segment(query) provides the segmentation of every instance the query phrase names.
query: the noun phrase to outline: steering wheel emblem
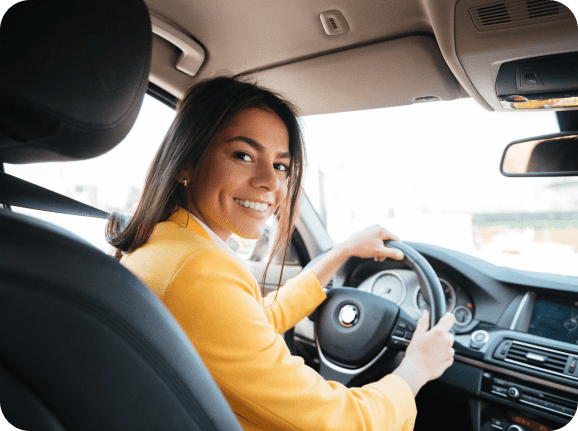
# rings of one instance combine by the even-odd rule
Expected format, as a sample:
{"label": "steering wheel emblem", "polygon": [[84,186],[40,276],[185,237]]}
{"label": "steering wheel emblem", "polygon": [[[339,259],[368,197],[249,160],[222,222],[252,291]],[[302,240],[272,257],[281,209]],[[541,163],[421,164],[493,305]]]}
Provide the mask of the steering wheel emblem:
{"label": "steering wheel emblem", "polygon": [[350,327],[357,323],[359,316],[359,312],[356,306],[352,305],[346,305],[339,311],[339,321],[343,327]]}

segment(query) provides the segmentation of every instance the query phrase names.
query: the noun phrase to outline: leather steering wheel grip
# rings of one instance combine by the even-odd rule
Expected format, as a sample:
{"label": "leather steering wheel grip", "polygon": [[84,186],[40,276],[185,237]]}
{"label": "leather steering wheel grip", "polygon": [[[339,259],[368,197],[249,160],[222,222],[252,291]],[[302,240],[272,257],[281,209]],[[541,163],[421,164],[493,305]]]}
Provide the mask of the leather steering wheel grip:
{"label": "leather steering wheel grip", "polygon": [[[389,247],[396,248],[404,253],[404,257],[403,262],[407,264],[417,275],[419,281],[421,293],[430,305],[430,329],[447,313],[447,306],[442,286],[437,275],[427,260],[423,256],[410,246],[400,241],[387,240],[383,243]],[[427,288],[428,284],[430,288]]]}

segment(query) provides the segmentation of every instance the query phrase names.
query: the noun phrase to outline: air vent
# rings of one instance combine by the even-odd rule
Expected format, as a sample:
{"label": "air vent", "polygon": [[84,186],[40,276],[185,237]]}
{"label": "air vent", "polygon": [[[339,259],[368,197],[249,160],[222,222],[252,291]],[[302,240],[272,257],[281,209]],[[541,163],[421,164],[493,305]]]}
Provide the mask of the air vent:
{"label": "air vent", "polygon": [[560,4],[555,1],[533,0],[527,0],[527,5],[529,18],[533,19],[536,18],[540,18],[546,16],[555,15],[560,13],[559,8]]}
{"label": "air vent", "polygon": [[513,27],[557,20],[570,19],[574,19],[572,12],[565,6],[553,0],[504,0],[499,2],[491,3],[471,9],[469,11],[474,24],[478,30],[483,31]]}
{"label": "air vent", "polygon": [[522,344],[514,341],[509,350],[505,359],[508,362],[512,362],[524,365],[530,365],[534,367],[538,367],[545,370],[563,374],[569,355],[559,352],[527,344]]}
{"label": "air vent", "polygon": [[568,368],[572,357],[575,361],[577,356],[565,352],[518,341],[506,340],[499,345],[494,354],[494,358],[503,360],[510,363],[536,370],[576,380],[578,380],[574,369]]}
{"label": "air vent", "polygon": [[503,3],[493,5],[479,8],[477,11],[479,19],[484,27],[492,26],[511,22],[511,20],[506,7]]}

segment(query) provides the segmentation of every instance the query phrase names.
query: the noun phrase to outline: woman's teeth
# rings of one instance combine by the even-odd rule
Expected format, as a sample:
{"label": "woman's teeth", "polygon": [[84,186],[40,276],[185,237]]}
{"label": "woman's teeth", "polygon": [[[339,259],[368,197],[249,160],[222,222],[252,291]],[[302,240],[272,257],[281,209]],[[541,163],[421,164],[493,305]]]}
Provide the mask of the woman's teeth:
{"label": "woman's teeth", "polygon": [[241,205],[247,208],[251,208],[252,209],[260,212],[264,212],[268,210],[269,206],[270,205],[262,203],[247,201],[243,201],[235,198],[234,200],[240,205]]}

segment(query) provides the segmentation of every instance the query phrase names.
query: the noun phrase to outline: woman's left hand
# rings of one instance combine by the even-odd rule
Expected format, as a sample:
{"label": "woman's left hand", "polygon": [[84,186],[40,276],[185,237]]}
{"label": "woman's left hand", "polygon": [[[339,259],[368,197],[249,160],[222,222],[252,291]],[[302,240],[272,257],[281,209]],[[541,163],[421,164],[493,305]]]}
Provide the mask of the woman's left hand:
{"label": "woman's left hand", "polygon": [[384,240],[394,240],[399,241],[399,238],[377,223],[376,225],[369,226],[364,229],[353,234],[345,241],[338,245],[344,249],[349,256],[354,256],[362,258],[372,258],[376,261],[382,261],[389,257],[398,260],[402,260],[404,256],[401,251],[384,245]]}

